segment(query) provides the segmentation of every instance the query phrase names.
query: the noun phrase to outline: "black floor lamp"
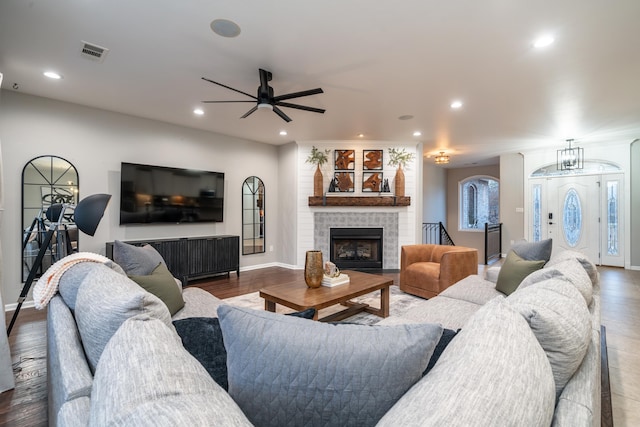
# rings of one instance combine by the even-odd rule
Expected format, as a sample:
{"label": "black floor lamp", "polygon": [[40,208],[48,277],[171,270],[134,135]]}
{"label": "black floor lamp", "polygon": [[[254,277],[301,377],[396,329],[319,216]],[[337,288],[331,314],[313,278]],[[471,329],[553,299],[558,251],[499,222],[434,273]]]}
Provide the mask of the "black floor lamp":
{"label": "black floor lamp", "polygon": [[50,206],[47,211],[46,215],[50,222],[50,225],[42,241],[39,251],[31,268],[28,276],[18,300],[18,304],[9,325],[7,329],[7,335],[9,335],[17,318],[18,314],[38,271],[42,264],[44,257],[54,235],[60,227],[66,209],[74,208],[73,219],[78,229],[84,233],[93,236],[97,229],[99,223],[111,198],[110,194],[96,194],[87,197],[80,201],[76,206],[63,204],[57,204]]}

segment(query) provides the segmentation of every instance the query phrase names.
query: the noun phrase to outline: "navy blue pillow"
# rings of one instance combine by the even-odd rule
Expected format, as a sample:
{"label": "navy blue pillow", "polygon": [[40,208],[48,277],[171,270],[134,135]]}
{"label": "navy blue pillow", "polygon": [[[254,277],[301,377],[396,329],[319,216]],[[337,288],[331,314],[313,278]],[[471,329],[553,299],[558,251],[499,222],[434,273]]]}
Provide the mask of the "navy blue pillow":
{"label": "navy blue pillow", "polygon": [[218,318],[196,317],[174,320],[173,324],[182,341],[184,347],[190,354],[200,362],[214,380],[224,389],[228,390],[227,370],[226,363],[227,355],[223,340]]}
{"label": "navy blue pillow", "polygon": [[443,329],[443,333],[438,343],[435,348],[434,352],[431,357],[427,367],[423,373],[423,376],[427,374],[434,366],[442,353],[447,346],[455,336],[460,330]]}
{"label": "navy blue pillow", "polygon": [[[182,341],[184,347],[190,354],[200,362],[214,380],[224,389],[228,391],[227,364],[226,366],[227,355],[223,340],[218,318],[200,317],[192,317],[173,321],[173,324]],[[300,312],[290,313],[289,315],[313,320],[316,310],[312,308]]]}

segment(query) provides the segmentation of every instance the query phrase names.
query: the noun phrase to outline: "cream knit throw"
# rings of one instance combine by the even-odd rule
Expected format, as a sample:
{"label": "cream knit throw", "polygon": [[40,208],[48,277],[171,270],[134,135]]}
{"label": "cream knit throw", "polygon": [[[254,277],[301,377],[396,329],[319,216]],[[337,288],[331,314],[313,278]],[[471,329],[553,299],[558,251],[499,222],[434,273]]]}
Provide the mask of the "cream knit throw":
{"label": "cream knit throw", "polygon": [[33,289],[33,293],[34,305],[36,309],[44,309],[51,299],[57,292],[60,279],[65,272],[74,265],[83,262],[94,262],[106,264],[113,262],[108,258],[99,254],[87,252],[79,252],[65,257],[55,263],[50,267],[46,271],[39,279]]}

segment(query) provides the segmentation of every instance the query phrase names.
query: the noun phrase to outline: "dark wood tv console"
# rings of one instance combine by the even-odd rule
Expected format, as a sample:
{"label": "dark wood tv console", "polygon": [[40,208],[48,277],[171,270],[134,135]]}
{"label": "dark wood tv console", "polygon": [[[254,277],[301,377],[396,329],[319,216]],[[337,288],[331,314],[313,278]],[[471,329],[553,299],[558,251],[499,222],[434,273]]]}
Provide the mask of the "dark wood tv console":
{"label": "dark wood tv console", "polygon": [[[168,268],[175,277],[181,279],[185,285],[189,280],[235,271],[239,277],[239,236],[222,235],[213,236],[133,241],[125,241],[125,243],[141,246],[145,244],[151,245],[163,256]],[[106,242],[106,256],[113,260],[113,242]]]}

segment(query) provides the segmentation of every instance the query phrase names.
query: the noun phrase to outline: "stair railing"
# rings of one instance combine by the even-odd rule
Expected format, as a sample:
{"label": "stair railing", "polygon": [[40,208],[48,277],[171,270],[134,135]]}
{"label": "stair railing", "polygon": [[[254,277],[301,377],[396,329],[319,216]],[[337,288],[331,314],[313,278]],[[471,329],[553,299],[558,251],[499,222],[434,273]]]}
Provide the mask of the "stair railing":
{"label": "stair railing", "polygon": [[423,233],[423,243],[427,244],[431,244],[448,245],[455,246],[455,244],[448,233],[442,222],[436,223],[422,223]]}

